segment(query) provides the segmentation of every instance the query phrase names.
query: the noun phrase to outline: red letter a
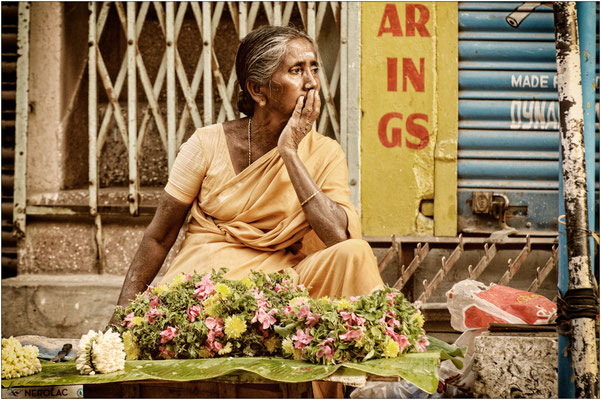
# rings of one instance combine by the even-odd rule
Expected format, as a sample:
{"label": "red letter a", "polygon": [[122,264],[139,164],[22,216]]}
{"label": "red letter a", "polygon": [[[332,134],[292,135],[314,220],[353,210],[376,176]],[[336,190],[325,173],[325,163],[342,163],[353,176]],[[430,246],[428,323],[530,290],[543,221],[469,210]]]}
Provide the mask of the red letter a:
{"label": "red letter a", "polygon": [[[391,33],[395,37],[399,37],[403,36],[401,27],[397,11],[395,4],[388,3],[385,8],[381,23],[378,34],[379,37],[384,33]],[[386,28],[386,20],[388,20],[390,24],[390,27]]]}

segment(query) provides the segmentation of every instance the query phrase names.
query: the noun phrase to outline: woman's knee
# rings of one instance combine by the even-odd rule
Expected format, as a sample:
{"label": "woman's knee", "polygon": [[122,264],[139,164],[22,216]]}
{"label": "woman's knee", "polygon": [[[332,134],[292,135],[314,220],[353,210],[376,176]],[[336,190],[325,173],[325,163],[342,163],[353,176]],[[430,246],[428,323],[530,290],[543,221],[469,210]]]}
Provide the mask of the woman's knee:
{"label": "woman's knee", "polygon": [[330,247],[331,250],[339,252],[346,254],[360,254],[366,252],[373,254],[369,243],[364,240],[360,239],[348,239],[334,245]]}

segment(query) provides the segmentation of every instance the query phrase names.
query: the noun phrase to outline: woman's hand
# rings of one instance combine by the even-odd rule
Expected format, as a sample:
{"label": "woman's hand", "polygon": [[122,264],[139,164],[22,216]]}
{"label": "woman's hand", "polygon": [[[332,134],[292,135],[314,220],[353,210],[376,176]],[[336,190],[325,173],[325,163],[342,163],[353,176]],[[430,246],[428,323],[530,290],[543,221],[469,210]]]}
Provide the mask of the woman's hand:
{"label": "woman's hand", "polygon": [[291,116],[283,130],[279,138],[277,146],[280,152],[296,152],[301,141],[311,130],[313,124],[316,120],[319,114],[321,104],[319,94],[315,89],[311,89],[307,94],[305,103],[305,96],[300,96],[297,100],[296,105]]}

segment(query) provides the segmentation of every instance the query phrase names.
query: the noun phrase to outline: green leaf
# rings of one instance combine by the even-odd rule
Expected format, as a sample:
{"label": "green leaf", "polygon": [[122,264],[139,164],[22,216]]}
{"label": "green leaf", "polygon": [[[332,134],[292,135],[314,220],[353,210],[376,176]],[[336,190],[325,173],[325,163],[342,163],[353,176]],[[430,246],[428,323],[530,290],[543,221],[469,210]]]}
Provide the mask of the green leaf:
{"label": "green leaf", "polygon": [[264,357],[242,358],[228,357],[209,359],[173,360],[146,360],[126,361],[125,370],[109,374],[79,375],[74,362],[52,363],[42,361],[42,372],[31,376],[2,381],[2,387],[88,384],[146,380],[159,380],[182,381],[211,379],[239,371],[245,371],[273,381],[296,383],[322,379],[341,369],[347,368],[380,376],[399,376],[430,393],[434,393],[438,385],[437,369],[440,357],[440,351],[406,354],[398,358],[371,360],[360,363],[348,363],[333,365],[323,365],[288,359]]}
{"label": "green leaf", "polygon": [[430,343],[427,347],[427,351],[440,351],[441,355],[441,360],[451,360],[457,369],[463,369],[463,362],[455,357],[464,357],[467,350],[467,347],[460,348],[456,346],[447,343],[430,335],[426,335]]}

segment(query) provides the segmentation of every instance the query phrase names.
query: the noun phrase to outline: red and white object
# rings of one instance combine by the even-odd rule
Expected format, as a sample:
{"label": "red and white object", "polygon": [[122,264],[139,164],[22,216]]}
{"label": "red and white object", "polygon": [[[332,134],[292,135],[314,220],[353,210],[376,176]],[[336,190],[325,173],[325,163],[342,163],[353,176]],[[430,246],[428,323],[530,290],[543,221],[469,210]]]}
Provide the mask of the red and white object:
{"label": "red and white object", "polygon": [[478,328],[486,328],[491,323],[538,324],[545,324],[555,315],[557,308],[553,302],[541,295],[534,293],[520,290],[505,286],[493,284],[487,286],[480,282],[468,279],[457,283],[447,293],[447,304],[451,317],[451,325],[455,330],[462,331]]}

